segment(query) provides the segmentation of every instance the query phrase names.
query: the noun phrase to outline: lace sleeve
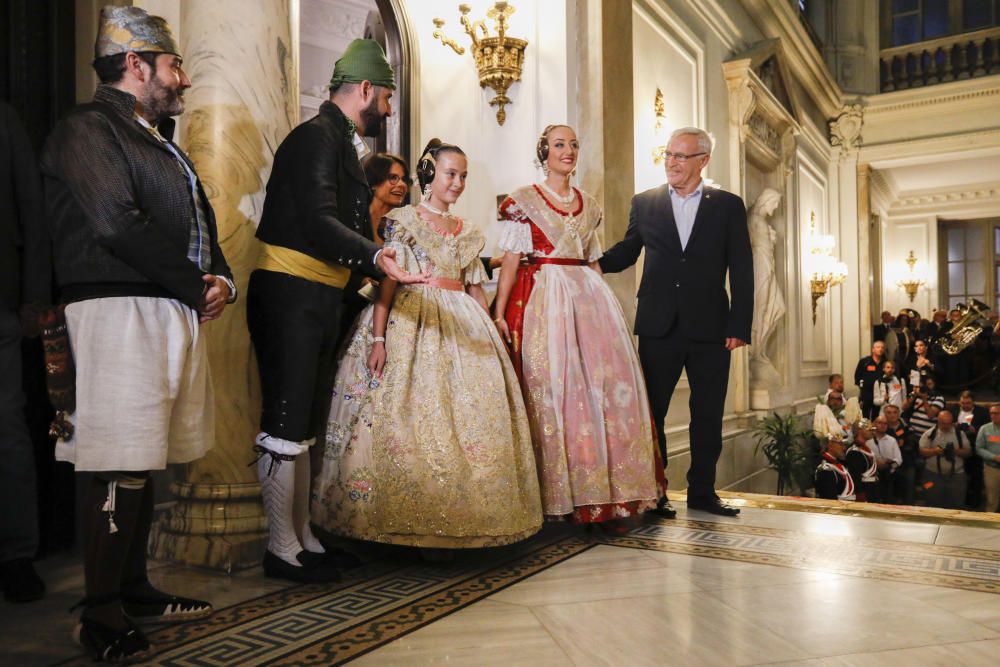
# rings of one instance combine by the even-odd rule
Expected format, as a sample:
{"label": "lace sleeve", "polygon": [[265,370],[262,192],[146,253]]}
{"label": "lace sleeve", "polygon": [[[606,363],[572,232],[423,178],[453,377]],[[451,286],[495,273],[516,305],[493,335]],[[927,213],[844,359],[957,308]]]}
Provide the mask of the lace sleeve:
{"label": "lace sleeve", "polygon": [[517,203],[509,196],[501,205],[499,210],[502,227],[497,247],[502,251],[523,254],[529,254],[533,252],[533,245],[530,220]]}
{"label": "lace sleeve", "polygon": [[504,220],[502,224],[501,234],[498,240],[498,246],[501,251],[524,254],[529,254],[533,252],[533,244],[532,239],[531,226],[525,222],[520,222],[512,220]]}
{"label": "lace sleeve", "polygon": [[478,255],[463,269],[463,274],[462,278],[465,285],[481,284],[489,280],[481,259]]}

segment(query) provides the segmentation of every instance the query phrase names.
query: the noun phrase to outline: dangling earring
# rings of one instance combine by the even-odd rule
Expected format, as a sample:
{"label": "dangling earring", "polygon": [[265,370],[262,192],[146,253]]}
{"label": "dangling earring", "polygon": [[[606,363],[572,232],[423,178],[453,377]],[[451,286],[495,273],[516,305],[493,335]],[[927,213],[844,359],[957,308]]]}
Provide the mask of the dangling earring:
{"label": "dangling earring", "polygon": [[423,191],[423,198],[425,201],[430,199],[431,193],[431,184],[427,183],[424,187],[422,193]]}
{"label": "dangling earring", "polygon": [[547,177],[549,174],[549,167],[546,161],[541,165],[543,173]]}

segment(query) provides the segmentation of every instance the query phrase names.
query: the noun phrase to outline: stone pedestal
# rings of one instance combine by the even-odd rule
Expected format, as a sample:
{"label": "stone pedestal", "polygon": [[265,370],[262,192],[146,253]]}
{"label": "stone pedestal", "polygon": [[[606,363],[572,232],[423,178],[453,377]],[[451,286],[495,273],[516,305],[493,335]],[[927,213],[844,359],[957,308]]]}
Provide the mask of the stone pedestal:
{"label": "stone pedestal", "polygon": [[184,95],[188,105],[182,119],[181,144],[195,164],[215,211],[221,246],[232,269],[240,298],[218,320],[206,325],[215,394],[216,418],[215,447],[202,459],[187,466],[172,488],[179,502],[155,527],[150,546],[153,557],[227,570],[258,564],[266,544],[267,530],[255,468],[247,465],[254,457],[251,449],[259,424],[260,398],[259,379],[246,324],[246,295],[249,276],[256,264],[259,248],[254,236],[276,147],[298,121],[297,74],[295,70],[291,0],[256,3],[252,12],[242,0],[180,1],[180,37],[185,66],[194,86]]}

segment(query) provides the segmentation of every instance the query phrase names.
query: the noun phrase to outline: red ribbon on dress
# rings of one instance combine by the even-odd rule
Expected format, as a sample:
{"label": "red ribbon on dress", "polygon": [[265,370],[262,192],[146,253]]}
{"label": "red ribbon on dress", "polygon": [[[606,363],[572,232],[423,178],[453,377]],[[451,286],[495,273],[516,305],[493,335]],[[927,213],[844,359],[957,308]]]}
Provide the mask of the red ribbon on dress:
{"label": "red ribbon on dress", "polygon": [[580,259],[553,257],[536,257],[531,254],[528,258],[528,263],[534,265],[552,264],[557,265],[587,266],[590,262]]}

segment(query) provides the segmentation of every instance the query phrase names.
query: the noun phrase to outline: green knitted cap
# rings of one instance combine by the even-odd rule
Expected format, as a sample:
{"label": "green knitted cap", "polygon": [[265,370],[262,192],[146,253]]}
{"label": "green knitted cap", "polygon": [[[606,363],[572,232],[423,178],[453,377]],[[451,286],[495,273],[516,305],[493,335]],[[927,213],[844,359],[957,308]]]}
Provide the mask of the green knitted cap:
{"label": "green knitted cap", "polygon": [[342,56],[336,62],[330,84],[332,88],[344,83],[358,83],[367,80],[373,84],[395,90],[394,72],[379,44],[373,40],[363,39],[355,39],[350,43]]}

